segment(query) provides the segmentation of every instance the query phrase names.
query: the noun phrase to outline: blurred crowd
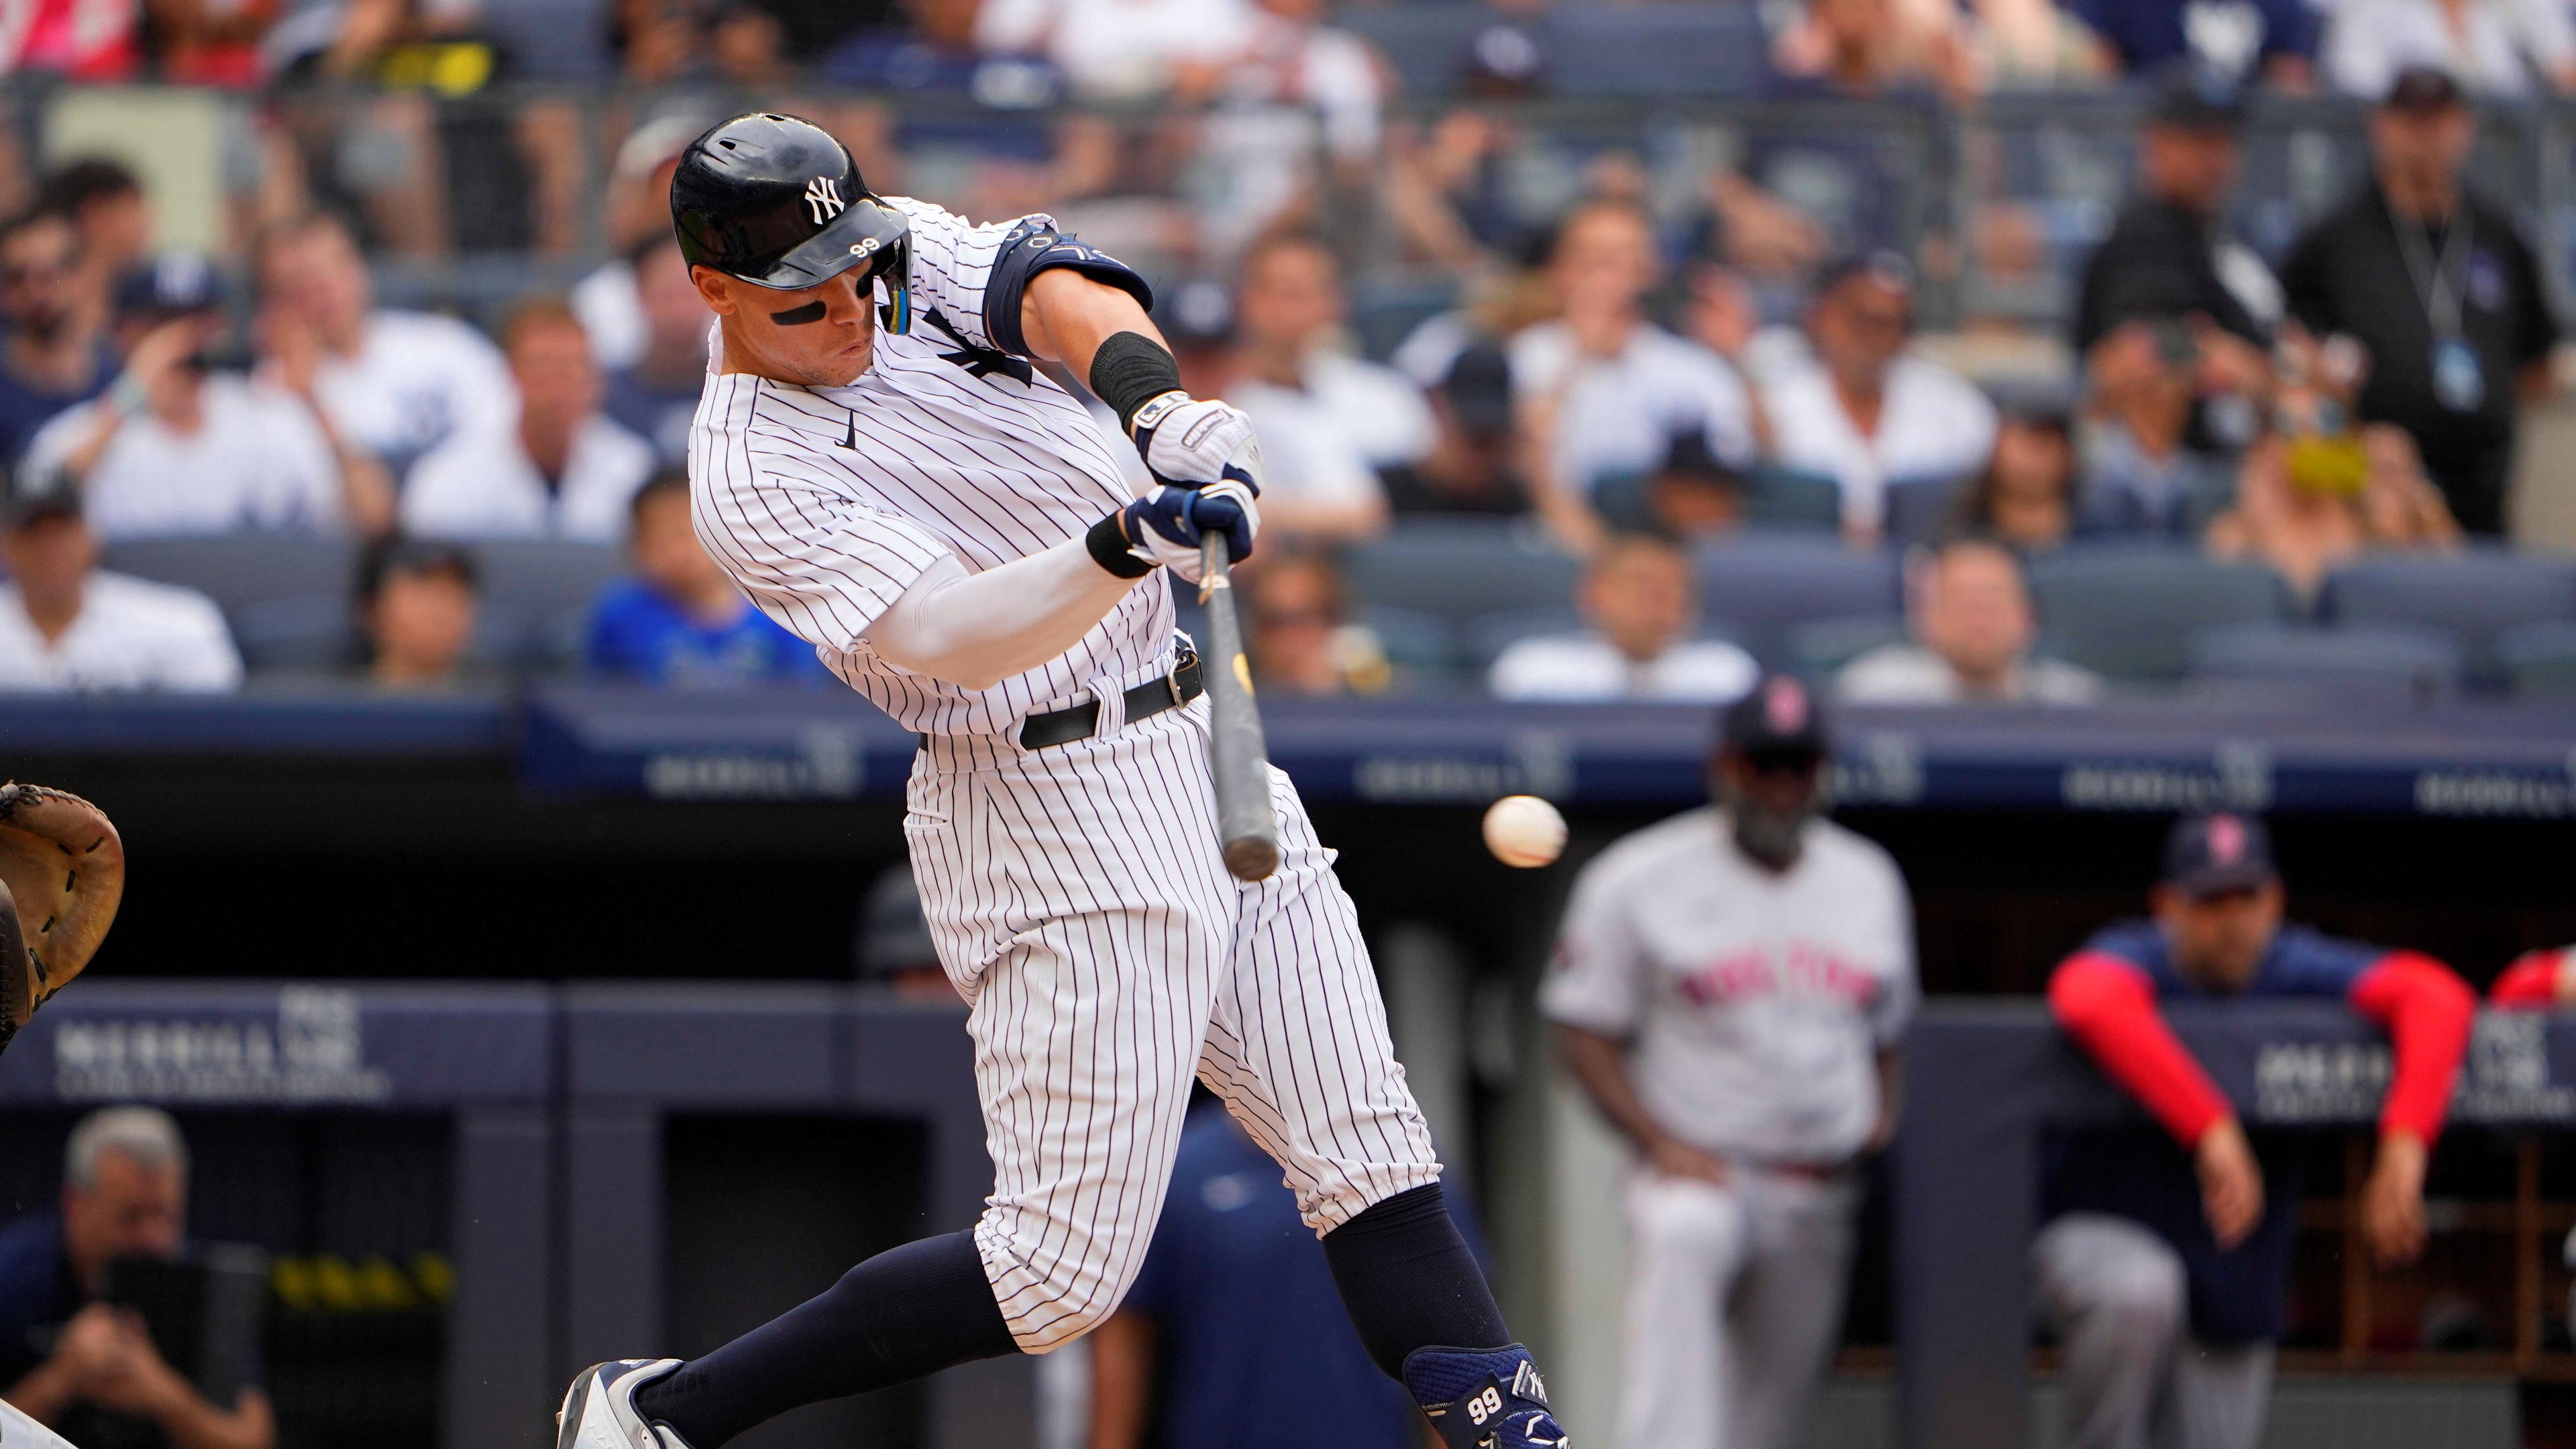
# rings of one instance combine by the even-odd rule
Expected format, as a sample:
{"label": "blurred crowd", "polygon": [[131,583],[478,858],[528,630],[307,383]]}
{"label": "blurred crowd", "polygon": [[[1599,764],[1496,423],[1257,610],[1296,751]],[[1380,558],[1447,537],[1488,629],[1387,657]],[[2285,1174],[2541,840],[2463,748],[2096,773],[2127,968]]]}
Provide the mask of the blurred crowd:
{"label": "blurred crowd", "polygon": [[[2089,703],[2105,682],[2050,654],[2026,571],[2069,547],[2133,542],[2271,569],[2294,617],[2364,555],[2464,553],[2501,539],[2522,408],[2547,389],[2556,330],[2542,255],[2510,203],[2471,184],[2481,105],[2576,81],[2576,34],[2548,0],[2277,0],[2201,25],[2191,4],[1825,0],[1739,12],[1761,37],[1750,92],[1775,101],[1966,103],[1995,88],[2125,84],[2142,103],[2127,201],[2062,247],[2035,210],[1991,207],[1973,222],[1989,270],[2018,255],[2066,287],[2065,366],[1972,380],[1921,316],[1959,241],[1907,229],[1886,153],[1821,121],[1772,129],[1683,170],[1603,147],[1535,203],[1511,99],[1547,95],[1576,63],[1564,39],[1586,14],[1735,16],[1733,7],[1498,0],[1440,6],[1287,0],[513,0],[38,0],[0,40],[15,68],[83,81],[160,80],[256,96],[209,254],[166,248],[154,168],[0,144],[0,451],[12,468],[0,682],[27,688],[231,688],[245,677],[234,606],[99,565],[138,541],[251,533],[345,538],[360,546],[342,650],[296,657],[397,688],[447,685],[529,665],[477,621],[479,547],[534,538],[624,551],[630,569],[540,666],[695,687],[819,675],[697,555],[680,486],[708,319],[671,242],[662,195],[679,149],[736,98],[758,95],[827,120],[880,191],[922,193],[988,220],[1040,209],[1149,270],[1188,385],[1250,411],[1266,445],[1265,555],[1247,575],[1255,662],[1286,693],[1444,688],[1469,673],[1504,698],[1725,700],[1749,686],[1761,650],[1699,599],[1709,547],[1795,535],[1905,560],[1900,624],[1806,669],[1852,701]],[[1346,569],[1388,538],[1454,526],[1512,531],[1582,565],[1571,594],[1538,597],[1449,668],[1416,669]],[[2248,105],[2257,94],[2329,92],[2366,99],[2368,160],[2347,200],[2267,250],[2237,236]],[[399,305],[409,278],[491,248],[574,264],[527,270],[471,318]],[[461,114],[440,104],[513,79],[636,83],[604,136],[566,91]],[[1358,315],[1353,294],[1390,265],[1442,283],[1398,328]],[[1444,15],[1441,105],[1400,105],[1423,57],[1368,38]],[[607,143],[597,215],[583,222],[587,148]]]}

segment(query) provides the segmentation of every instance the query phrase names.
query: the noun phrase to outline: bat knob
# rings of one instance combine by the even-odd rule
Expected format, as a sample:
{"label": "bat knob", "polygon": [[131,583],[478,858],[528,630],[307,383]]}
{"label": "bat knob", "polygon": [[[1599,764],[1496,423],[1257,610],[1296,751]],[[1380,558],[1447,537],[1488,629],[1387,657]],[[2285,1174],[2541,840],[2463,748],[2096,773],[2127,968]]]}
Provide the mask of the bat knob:
{"label": "bat knob", "polygon": [[1280,847],[1274,841],[1253,837],[1226,842],[1223,851],[1224,861],[1230,873],[1238,879],[1247,882],[1256,882],[1267,879],[1277,870],[1281,856]]}

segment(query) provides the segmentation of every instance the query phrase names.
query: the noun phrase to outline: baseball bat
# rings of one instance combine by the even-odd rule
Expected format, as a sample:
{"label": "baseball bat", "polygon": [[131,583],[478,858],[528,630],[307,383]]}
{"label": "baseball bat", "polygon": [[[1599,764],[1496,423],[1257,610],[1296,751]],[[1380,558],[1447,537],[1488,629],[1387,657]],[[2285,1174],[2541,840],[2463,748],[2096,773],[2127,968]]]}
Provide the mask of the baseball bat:
{"label": "baseball bat", "polygon": [[1231,583],[1231,548],[1222,534],[1203,539],[1201,597],[1209,635],[1201,669],[1211,700],[1211,760],[1224,862],[1234,877],[1247,882],[1264,880],[1276,871],[1282,856],[1269,783],[1266,745],[1243,646],[1242,629]]}
{"label": "baseball bat", "polygon": [[0,1402],[0,1449],[74,1449],[69,1443],[4,1402]]}

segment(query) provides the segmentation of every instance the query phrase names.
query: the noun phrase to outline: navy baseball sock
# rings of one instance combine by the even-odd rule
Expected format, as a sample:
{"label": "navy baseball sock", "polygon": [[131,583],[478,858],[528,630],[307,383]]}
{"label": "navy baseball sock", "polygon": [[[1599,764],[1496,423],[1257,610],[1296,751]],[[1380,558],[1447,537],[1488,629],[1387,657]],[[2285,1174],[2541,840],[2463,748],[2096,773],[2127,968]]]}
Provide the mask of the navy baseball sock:
{"label": "navy baseball sock", "polygon": [[1373,1360],[1391,1377],[1403,1381],[1405,1359],[1417,1349],[1434,1346],[1492,1350],[1511,1343],[1510,1335],[1483,1275],[1448,1214],[1440,1186],[1434,1182],[1379,1201],[1324,1237],[1324,1251],[1343,1302]]}
{"label": "navy baseball sock", "polygon": [[636,1408],[648,1419],[667,1423],[695,1449],[719,1449],[735,1436],[787,1410],[920,1378],[957,1364],[1017,1352],[969,1231],[913,1242],[863,1261],[823,1294],[636,1392]]}

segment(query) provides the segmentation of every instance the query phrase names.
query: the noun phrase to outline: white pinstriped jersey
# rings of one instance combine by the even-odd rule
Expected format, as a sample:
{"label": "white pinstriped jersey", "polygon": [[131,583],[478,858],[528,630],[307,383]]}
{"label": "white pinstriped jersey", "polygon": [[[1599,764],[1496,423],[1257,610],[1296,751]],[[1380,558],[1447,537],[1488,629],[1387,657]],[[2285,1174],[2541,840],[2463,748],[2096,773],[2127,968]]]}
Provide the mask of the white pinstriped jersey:
{"label": "white pinstriped jersey", "polygon": [[984,319],[985,282],[1014,223],[973,226],[939,207],[907,198],[886,198],[910,219],[915,320],[908,336],[878,335],[870,370],[846,388],[811,388],[745,374],[710,375],[691,434],[692,511],[700,540],[761,610],[815,646],[825,665],[907,728],[935,734],[1005,732],[1024,716],[1149,679],[1172,647],[1173,611],[1168,585],[1159,573],[1135,586],[1101,623],[1058,659],[979,692],[911,672],[878,657],[860,634],[943,554],[975,573],[1077,536],[1134,496],[1107,437],[1082,404],[1044,375],[1000,354]]}

